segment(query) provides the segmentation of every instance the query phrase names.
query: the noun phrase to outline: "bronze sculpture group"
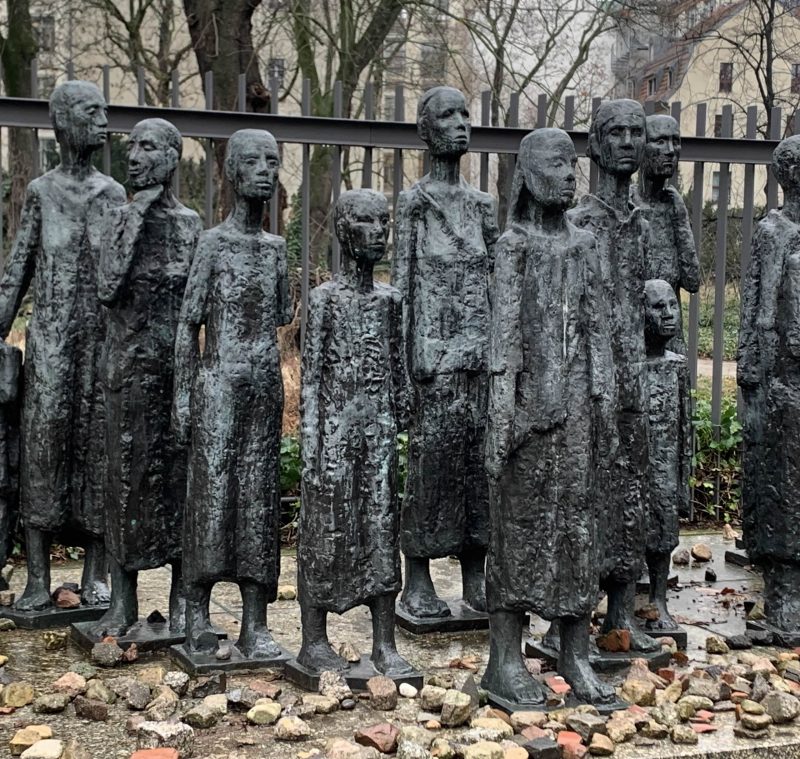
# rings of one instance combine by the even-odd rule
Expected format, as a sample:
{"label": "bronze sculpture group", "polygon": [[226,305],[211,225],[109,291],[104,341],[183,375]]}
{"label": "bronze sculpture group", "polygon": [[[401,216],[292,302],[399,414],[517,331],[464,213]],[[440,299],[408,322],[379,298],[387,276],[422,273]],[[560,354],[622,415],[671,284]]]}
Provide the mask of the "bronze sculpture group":
{"label": "bronze sculpture group", "polygon": [[[609,596],[603,631],[628,630],[632,649],[646,654],[661,647],[652,637],[676,628],[666,604],[667,573],[688,491],[690,448],[688,373],[681,328],[680,291],[696,292],[699,267],[684,202],[668,183],[680,157],[679,125],[668,116],[646,117],[640,104],[626,99],[602,103],[591,122],[588,155],[598,168],[598,189],[574,204],[576,156],[570,136],[558,129],[537,129],[521,141],[504,233],[499,235],[494,199],[465,183],[458,166],[469,147],[470,125],[465,97],[455,89],[436,86],[419,100],[418,130],[430,154],[430,172],[398,198],[391,286],[373,280],[373,267],[386,254],[390,217],[385,195],[369,190],[346,191],[336,204],[334,226],[345,258],[341,272],[311,293],[303,368],[301,433],[304,462],[298,553],[298,583],[304,641],[293,667],[308,674],[355,669],[331,648],[326,617],[366,603],[372,615],[373,647],[368,666],[401,682],[420,675],[396,650],[394,624],[422,632],[445,624],[490,626],[490,654],[483,685],[499,705],[543,704],[544,689],[528,672],[519,647],[528,611],[552,622],[548,640],[558,651],[558,669],[581,701],[613,706],[616,693],[593,672],[589,621],[601,587]],[[36,305],[28,327],[22,401],[19,353],[2,342],[0,373],[0,552],[5,550],[18,499],[27,543],[28,581],[15,610],[37,614],[51,606],[48,548],[54,532],[75,529],[87,548],[81,600],[96,612],[91,634],[125,636],[138,623],[137,571],[170,563],[173,575],[168,624],[186,660],[224,659],[208,612],[212,587],[221,580],[239,584],[244,617],[233,660],[276,664],[288,658],[267,628],[267,607],[277,596],[280,556],[279,446],[284,398],[276,329],[292,320],[285,240],[263,231],[264,211],[278,181],[280,149],[268,131],[241,130],[230,137],[223,166],[234,200],[229,217],[207,232],[171,191],[183,141],[174,126],[158,118],[136,124],[127,145],[131,201],[117,183],[91,167],[91,155],[106,140],[106,105],[94,85],[70,81],[55,89],[50,108],[62,159],[58,167],[30,184],[20,229],[0,284],[0,329],[7,336],[23,297],[32,288]],[[800,140],[790,137],[775,151],[774,168],[787,202],[759,225],[745,289],[738,374],[745,402],[745,508],[748,548],[765,569],[766,626],[789,646],[800,644],[800,611],[792,454],[800,384],[800,258]],[[448,556],[461,562],[463,599],[441,599],[432,584],[429,560]],[[634,618],[634,585],[646,563],[656,618],[643,630]],[[409,473],[400,504],[396,435],[409,429]],[[112,574],[111,594],[106,584],[106,551]]]}

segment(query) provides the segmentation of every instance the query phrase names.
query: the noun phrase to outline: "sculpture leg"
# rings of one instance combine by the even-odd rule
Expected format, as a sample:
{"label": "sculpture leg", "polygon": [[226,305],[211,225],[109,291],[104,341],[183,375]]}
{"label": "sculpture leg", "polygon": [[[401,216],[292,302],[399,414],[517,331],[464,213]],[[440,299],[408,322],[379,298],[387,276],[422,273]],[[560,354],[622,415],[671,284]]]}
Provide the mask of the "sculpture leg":
{"label": "sculpture leg", "polygon": [[25,535],[27,562],[27,582],[23,595],[15,602],[15,609],[22,611],[28,611],[45,609],[52,605],[52,600],[50,596],[50,573],[49,550],[51,542],[51,534],[32,528],[25,528]]}
{"label": "sculpture leg", "polygon": [[582,701],[594,704],[610,703],[616,700],[616,694],[613,686],[602,682],[597,676],[589,662],[590,620],[588,616],[581,618],[560,618],[560,638],[561,646],[559,652],[558,671],[572,687],[575,696]]}
{"label": "sculpture leg", "polygon": [[209,612],[211,588],[211,584],[191,583],[185,583],[186,603],[186,646],[188,650],[206,653],[213,653],[219,649],[219,641],[211,626]]}
{"label": "sculpture leg", "polygon": [[348,662],[333,651],[327,635],[327,611],[301,602],[302,645],[297,657],[298,663],[307,668],[318,672],[327,670],[338,671],[343,671],[349,668]]}
{"label": "sculpture leg", "polygon": [[542,641],[542,644],[559,652],[561,643],[561,625],[559,619],[554,619],[551,623]]}
{"label": "sculpture leg", "polygon": [[486,612],[485,569],[486,549],[475,547],[461,554],[459,558],[461,564],[463,595],[464,602],[477,611]]}
{"label": "sculpture leg", "polygon": [[108,635],[118,637],[124,635],[130,627],[138,621],[138,600],[137,595],[138,571],[126,571],[113,557],[109,555],[112,583],[111,606],[91,630],[98,637],[102,638]]}
{"label": "sculpture leg", "polygon": [[109,603],[111,595],[108,583],[108,560],[106,554],[104,539],[91,536],[86,539],[84,565],[81,583],[81,602],[87,605],[95,606]]}
{"label": "sculpture leg", "polygon": [[392,677],[396,677],[412,673],[414,669],[398,652],[396,648],[394,619],[396,595],[392,594],[386,594],[373,599],[368,604],[371,612],[373,632],[372,662],[377,670],[383,674]]}
{"label": "sculpture leg", "polygon": [[267,590],[263,584],[250,581],[239,582],[243,603],[242,629],[236,646],[246,658],[274,658],[281,655],[281,649],[275,642],[267,628]]}
{"label": "sculpture leg", "polygon": [[409,614],[419,617],[446,617],[451,615],[448,605],[437,596],[430,574],[429,560],[425,558],[405,557],[405,584],[401,598],[400,604]]}
{"label": "sculpture leg", "polygon": [[791,562],[777,561],[763,561],[765,611],[766,621],[770,625],[790,633],[800,634],[800,601],[798,597],[798,587],[800,587],[800,566]]}
{"label": "sculpture leg", "polygon": [[646,558],[650,582],[649,599],[659,612],[659,619],[647,623],[647,629],[673,629],[678,626],[670,614],[667,605],[667,592],[670,562],[671,558],[670,553],[654,552],[648,552]]}
{"label": "sculpture leg", "polygon": [[180,634],[185,631],[186,623],[186,594],[182,570],[182,560],[178,558],[171,562],[172,575],[169,602],[169,628],[171,633]]}
{"label": "sculpture leg", "polygon": [[660,644],[639,629],[634,617],[635,582],[621,582],[610,579],[605,581],[604,587],[608,595],[608,611],[604,621],[602,632],[606,633],[616,629],[629,630],[632,650],[643,652],[651,652],[659,650]]}
{"label": "sculpture leg", "polygon": [[490,614],[490,651],[488,664],[481,682],[483,688],[500,697],[514,702],[541,706],[546,700],[542,687],[527,670],[521,651],[521,640],[525,619],[524,614],[508,611],[497,611]]}

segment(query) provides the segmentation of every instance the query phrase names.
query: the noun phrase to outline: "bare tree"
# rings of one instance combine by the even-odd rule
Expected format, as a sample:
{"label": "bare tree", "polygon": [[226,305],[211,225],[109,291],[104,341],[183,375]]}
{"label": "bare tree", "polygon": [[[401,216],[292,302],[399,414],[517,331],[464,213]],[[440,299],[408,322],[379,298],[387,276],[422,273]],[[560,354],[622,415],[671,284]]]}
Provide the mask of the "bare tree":
{"label": "bare tree", "polygon": [[[6,11],[7,21],[5,34],[0,33],[0,56],[5,94],[11,97],[32,97],[32,64],[38,49],[31,18],[29,0],[6,0]],[[35,162],[35,143],[33,130],[16,128],[9,130],[9,172],[11,180],[11,187],[8,208],[8,234],[9,240],[16,232],[27,186],[33,177]]]}

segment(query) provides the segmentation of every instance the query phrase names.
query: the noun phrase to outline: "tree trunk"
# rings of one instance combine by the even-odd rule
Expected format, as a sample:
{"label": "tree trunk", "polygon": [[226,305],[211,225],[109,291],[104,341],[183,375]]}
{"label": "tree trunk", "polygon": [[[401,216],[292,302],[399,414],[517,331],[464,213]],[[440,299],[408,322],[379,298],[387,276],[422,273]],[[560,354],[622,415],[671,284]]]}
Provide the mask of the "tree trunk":
{"label": "tree trunk", "polygon": [[[31,74],[33,61],[37,52],[37,45],[33,32],[30,13],[29,0],[6,0],[6,9],[8,21],[7,36],[0,41],[4,84],[7,96],[31,98],[32,94]],[[11,184],[7,213],[7,239],[11,241],[17,230],[28,183],[32,180],[35,166],[35,143],[33,129],[13,128],[9,130],[9,172]]]}

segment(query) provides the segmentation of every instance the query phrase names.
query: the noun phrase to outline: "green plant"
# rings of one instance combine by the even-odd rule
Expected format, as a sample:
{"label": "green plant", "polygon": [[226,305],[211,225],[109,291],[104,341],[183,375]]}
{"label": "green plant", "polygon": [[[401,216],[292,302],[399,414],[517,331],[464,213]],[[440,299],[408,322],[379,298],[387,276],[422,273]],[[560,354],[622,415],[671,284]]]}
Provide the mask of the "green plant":
{"label": "green plant", "polygon": [[302,460],[299,439],[292,435],[285,435],[281,438],[280,451],[280,483],[282,495],[293,495],[298,493],[302,470]]}
{"label": "green plant", "polygon": [[[694,505],[710,515],[728,522],[740,516],[742,426],[738,419],[735,395],[723,395],[719,428],[712,423],[711,400],[704,394],[694,393],[695,409],[692,421],[695,432],[695,452],[692,458],[693,473],[690,478],[690,484],[694,489]],[[717,495],[718,505],[714,503]]]}

